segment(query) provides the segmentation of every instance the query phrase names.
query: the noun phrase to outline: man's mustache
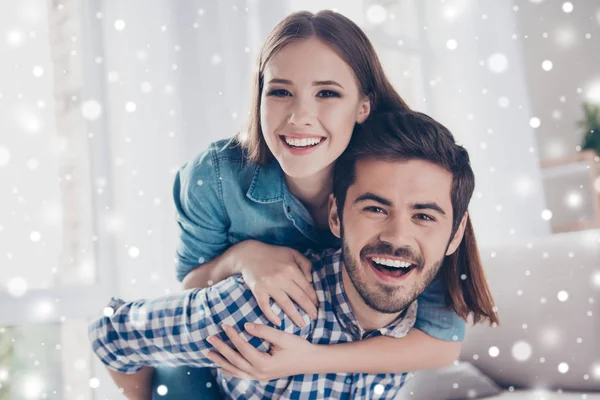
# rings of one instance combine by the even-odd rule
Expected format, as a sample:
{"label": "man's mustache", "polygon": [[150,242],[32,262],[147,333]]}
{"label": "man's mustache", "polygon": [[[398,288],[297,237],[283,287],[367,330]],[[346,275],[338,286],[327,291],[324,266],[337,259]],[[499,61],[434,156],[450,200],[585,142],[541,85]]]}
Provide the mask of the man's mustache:
{"label": "man's mustache", "polygon": [[423,259],[420,255],[415,253],[410,247],[403,247],[394,249],[392,245],[388,243],[382,242],[377,242],[379,243],[365,245],[360,252],[360,258],[364,260],[367,255],[377,254],[388,255],[393,257],[397,257],[405,259],[413,264],[418,268],[423,266]]}

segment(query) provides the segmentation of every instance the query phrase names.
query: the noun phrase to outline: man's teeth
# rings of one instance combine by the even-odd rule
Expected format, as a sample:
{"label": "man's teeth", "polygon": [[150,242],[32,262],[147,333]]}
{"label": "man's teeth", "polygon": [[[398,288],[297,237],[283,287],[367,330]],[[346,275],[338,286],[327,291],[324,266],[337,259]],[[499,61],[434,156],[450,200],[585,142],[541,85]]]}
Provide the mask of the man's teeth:
{"label": "man's teeth", "polygon": [[287,144],[292,146],[299,147],[303,147],[315,145],[321,142],[322,138],[305,138],[301,139],[295,138],[291,138],[285,137],[285,140]]}
{"label": "man's teeth", "polygon": [[375,257],[371,259],[376,263],[390,267],[399,268],[407,268],[411,266],[412,264],[408,262],[404,262],[397,260],[395,260],[384,258]]}

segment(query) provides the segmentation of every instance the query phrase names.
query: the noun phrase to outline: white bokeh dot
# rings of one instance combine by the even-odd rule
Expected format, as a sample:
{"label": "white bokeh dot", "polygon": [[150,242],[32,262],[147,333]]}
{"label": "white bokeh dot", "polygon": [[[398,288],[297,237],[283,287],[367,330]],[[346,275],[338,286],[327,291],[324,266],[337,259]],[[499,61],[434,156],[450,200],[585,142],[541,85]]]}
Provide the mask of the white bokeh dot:
{"label": "white bokeh dot", "polygon": [[133,246],[129,248],[128,253],[131,258],[136,258],[139,256],[140,252],[138,248]]}
{"label": "white bokeh dot", "polygon": [[98,378],[94,377],[89,380],[89,384],[90,388],[95,389],[97,389],[100,385],[100,381]]}
{"label": "white bokeh dot", "polygon": [[532,352],[532,348],[530,344],[524,341],[517,341],[512,348],[512,354],[515,359],[522,362],[528,360],[531,356]]}
{"label": "white bokeh dot", "polygon": [[119,31],[123,30],[124,29],[126,25],[124,21],[122,20],[116,20],[114,24],[115,29]]}
{"label": "white bokeh dot", "polygon": [[38,376],[34,375],[29,375],[23,379],[23,394],[25,398],[32,399],[40,398],[44,388],[44,383],[42,379]]}
{"label": "white bokeh dot", "polygon": [[597,288],[600,288],[600,271],[596,271],[593,275],[592,277],[592,281],[593,285]]}
{"label": "white bokeh dot", "polygon": [[24,295],[27,291],[27,282],[21,277],[16,277],[12,278],[8,281],[7,288],[9,294],[15,297],[20,297]]}
{"label": "white bokeh dot", "polygon": [[552,70],[553,66],[553,65],[552,61],[548,60],[544,60],[542,63],[542,68],[544,71],[548,71]]}
{"label": "white bokeh dot", "polygon": [[41,238],[41,234],[40,233],[36,231],[32,231],[30,234],[30,240],[34,242],[38,242]]}
{"label": "white bokeh dot", "polygon": [[458,44],[456,40],[452,39],[451,39],[447,41],[446,46],[449,50],[455,50],[457,48]]}
{"label": "white bokeh dot", "polygon": [[563,362],[558,365],[558,370],[559,372],[564,374],[568,372],[569,370],[569,366],[568,364]]}
{"label": "white bokeh dot", "polygon": [[116,311],[111,307],[105,307],[103,311],[103,315],[107,317],[112,317],[114,315],[114,311]]}
{"label": "white bokeh dot", "polygon": [[366,15],[368,21],[373,24],[380,24],[384,22],[387,18],[388,14],[386,8],[379,4],[373,4],[368,7]]}
{"label": "white bokeh dot", "polygon": [[500,53],[493,53],[487,60],[487,65],[490,70],[495,73],[503,73],[507,69],[508,65],[508,59],[504,54]]}
{"label": "white bokeh dot", "polygon": [[597,379],[600,380],[600,363],[593,365],[591,369],[592,369],[592,374],[596,380]]}
{"label": "white bokeh dot", "polygon": [[552,217],[552,213],[551,211],[546,209],[542,211],[541,215],[544,220],[550,220]]}
{"label": "white bokeh dot", "polygon": [[202,264],[205,262],[205,258],[203,257],[199,257],[198,261],[201,265]]}
{"label": "white bokeh dot", "polygon": [[385,389],[383,385],[379,384],[377,384],[374,388],[374,393],[377,395],[381,395],[383,394]]}
{"label": "white bokeh dot", "polygon": [[578,208],[582,205],[583,201],[583,198],[579,192],[570,192],[567,196],[565,200],[566,204],[571,208],[574,209]]}
{"label": "white bokeh dot", "polygon": [[32,71],[32,72],[35,77],[39,77],[43,76],[44,71],[42,67],[40,66],[35,66]]}
{"label": "white bokeh dot", "polygon": [[568,300],[569,296],[568,292],[567,292],[563,290],[558,292],[557,297],[559,301],[564,302]]}
{"label": "white bokeh dot", "polygon": [[137,108],[135,103],[130,101],[131,102],[127,102],[125,106],[126,111],[131,113],[135,111],[136,109]]}
{"label": "white bokeh dot", "polygon": [[152,85],[148,82],[143,82],[141,85],[141,91],[144,93],[150,93],[152,90]]}
{"label": "white bokeh dot", "polygon": [[10,161],[11,157],[11,155],[9,151],[6,147],[0,146],[0,167],[6,166]]}
{"label": "white bokeh dot", "polygon": [[119,73],[115,71],[110,71],[107,78],[110,83],[115,83],[119,81],[120,77]]}
{"label": "white bokeh dot", "polygon": [[202,186],[203,184],[203,180],[198,180],[197,183],[197,185]]}
{"label": "white bokeh dot", "polygon": [[532,128],[538,128],[541,124],[541,123],[540,119],[536,117],[532,117],[529,123]]}
{"label": "white bokeh dot", "polygon": [[494,346],[493,346],[489,348],[488,352],[490,356],[495,358],[496,357],[500,354],[498,347]]}
{"label": "white bokeh dot", "polygon": [[27,160],[27,167],[31,170],[37,170],[39,166],[39,161],[36,159],[32,159],[34,158]]}
{"label": "white bokeh dot", "polygon": [[573,11],[574,7],[572,3],[570,2],[564,2],[562,6],[562,10],[566,13],[570,13]]}
{"label": "white bokeh dot", "polygon": [[164,396],[168,393],[168,389],[167,386],[163,385],[159,385],[156,390],[158,395],[163,396]]}
{"label": "white bokeh dot", "polygon": [[102,108],[100,104],[95,100],[86,100],[81,105],[81,112],[83,117],[88,120],[95,120],[101,116],[102,112]]}
{"label": "white bokeh dot", "polygon": [[13,47],[17,47],[21,45],[22,45],[24,37],[22,33],[16,30],[12,30],[7,33],[6,37],[6,41],[9,46]]}

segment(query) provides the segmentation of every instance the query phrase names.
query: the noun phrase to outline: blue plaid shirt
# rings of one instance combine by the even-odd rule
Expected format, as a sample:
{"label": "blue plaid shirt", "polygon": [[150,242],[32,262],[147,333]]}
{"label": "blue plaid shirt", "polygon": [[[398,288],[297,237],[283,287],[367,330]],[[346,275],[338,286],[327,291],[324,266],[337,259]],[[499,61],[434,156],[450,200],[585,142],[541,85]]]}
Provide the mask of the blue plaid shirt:
{"label": "blue plaid shirt", "polygon": [[[232,326],[257,349],[264,352],[268,351],[269,344],[246,333],[243,327],[247,321],[273,326],[262,313],[250,290],[240,276],[234,276],[205,289],[195,289],[149,301],[143,300],[128,303],[114,298],[109,305],[110,309],[90,325],[89,334],[93,350],[105,365],[120,372],[133,373],[145,366],[169,365],[176,366],[216,367],[205,355],[213,347],[205,340],[212,334],[230,343],[220,325],[227,324]],[[313,284],[319,300],[318,319],[313,321],[298,307],[303,318],[309,326],[300,329],[272,302],[272,308],[282,321],[281,330],[298,335],[315,344],[330,344],[351,342],[382,335],[398,338],[405,336],[415,323],[418,302],[413,302],[395,322],[381,329],[367,333],[360,326],[350,307],[342,282],[341,250],[329,250],[317,257],[313,257]],[[394,399],[410,374],[405,373],[387,374],[350,373],[299,375],[264,382],[245,380],[225,375],[218,369],[218,381],[226,396],[237,399],[260,399],[264,398],[309,399],[331,398],[342,399]]]}

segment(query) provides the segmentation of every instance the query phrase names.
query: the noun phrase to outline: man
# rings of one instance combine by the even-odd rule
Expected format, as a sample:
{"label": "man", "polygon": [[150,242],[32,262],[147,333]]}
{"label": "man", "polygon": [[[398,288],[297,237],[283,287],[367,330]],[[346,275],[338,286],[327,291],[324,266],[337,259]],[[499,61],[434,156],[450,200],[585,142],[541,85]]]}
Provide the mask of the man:
{"label": "man", "polygon": [[[376,336],[402,337],[411,329],[416,315],[416,299],[439,273],[447,289],[447,302],[463,319],[472,314],[474,323],[484,319],[498,321],[483,273],[467,209],[474,187],[474,177],[466,150],[456,144],[450,132],[431,118],[416,112],[403,111],[375,116],[358,127],[347,150],[336,163],[334,175],[334,191],[330,200],[329,223],[332,232],[342,239],[342,249],[330,250],[313,258],[313,283],[320,301],[317,320],[312,320],[303,313],[307,327],[299,328],[273,303],[273,309],[283,322],[280,329],[306,339],[315,351],[319,345],[356,341]],[[110,370],[131,374],[146,366],[165,365],[214,366],[207,354],[214,336],[228,343],[227,330],[233,329],[260,351],[268,351],[268,344],[247,333],[245,326],[247,322],[270,325],[240,276],[230,278],[207,289],[198,289],[149,301],[124,302],[117,300],[111,301],[112,315],[99,318],[90,327],[90,337],[95,352]],[[238,379],[219,371],[218,382],[226,396],[240,399],[263,398],[394,398],[406,380],[407,373],[383,374],[348,374],[299,375],[263,382]]]}

